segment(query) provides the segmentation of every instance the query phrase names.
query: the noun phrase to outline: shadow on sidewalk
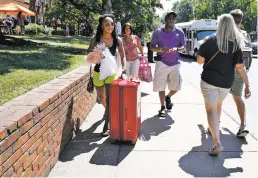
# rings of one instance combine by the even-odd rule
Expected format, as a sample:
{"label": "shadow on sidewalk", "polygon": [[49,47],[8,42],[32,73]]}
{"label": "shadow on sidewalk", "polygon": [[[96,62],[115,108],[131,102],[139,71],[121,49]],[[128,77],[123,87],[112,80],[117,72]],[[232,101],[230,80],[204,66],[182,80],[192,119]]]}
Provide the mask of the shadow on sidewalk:
{"label": "shadow on sidewalk", "polygon": [[174,121],[167,113],[165,118],[159,118],[159,116],[157,115],[154,116],[145,120],[141,123],[141,127],[140,131],[139,138],[140,139],[144,141],[149,141],[151,138],[151,136],[157,136],[163,132],[164,132],[170,129],[172,124],[174,124]]}
{"label": "shadow on sidewalk", "polygon": [[100,120],[96,122],[90,127],[90,128],[82,132],[76,134],[76,135],[65,149],[60,156],[59,160],[63,162],[70,161],[72,161],[74,158],[75,157],[83,153],[85,153],[89,152],[102,145],[103,144],[100,144],[94,143],[101,140],[102,138],[100,134],[101,133],[93,133],[97,128],[104,120]]}
{"label": "shadow on sidewalk", "polygon": [[[209,134],[205,132],[203,125],[198,125],[201,132],[201,139],[202,145],[194,147],[187,154],[180,158],[179,163],[180,168],[190,175],[197,177],[223,177],[230,176],[231,173],[240,172],[244,172],[242,167],[229,168],[223,167],[225,159],[236,158],[240,158],[243,151],[241,148],[243,144],[247,144],[246,139],[238,139],[230,130],[226,128],[221,128],[229,134],[224,134],[220,133],[221,135],[221,140],[225,150],[217,157],[212,157],[208,155],[208,151],[203,151],[207,149],[207,145],[212,145],[212,138]],[[232,148],[235,150],[226,152],[227,148]],[[206,135],[208,136],[206,139]]]}
{"label": "shadow on sidewalk", "polygon": [[[111,143],[111,141],[110,137],[105,140],[105,141],[95,152],[91,158],[89,162],[89,163],[97,165],[103,165],[116,166],[120,164],[130,153],[133,149],[134,149],[135,145],[133,145],[129,142],[121,142]],[[123,149],[120,148],[123,146]]]}
{"label": "shadow on sidewalk", "polygon": [[[130,153],[134,148],[136,146],[126,142],[116,142],[115,144],[111,144],[111,142],[110,138],[106,139],[104,143],[100,146],[98,148],[92,157],[91,156],[90,162],[91,164],[116,166],[122,162]],[[165,118],[161,119],[156,115],[143,121],[141,124],[141,129],[138,138],[145,141],[149,141],[151,138],[151,136],[157,136],[161,133],[166,131],[169,130],[174,122],[171,117],[167,114]]]}
{"label": "shadow on sidewalk", "polygon": [[147,93],[141,92],[141,97],[144,97],[150,95]]}

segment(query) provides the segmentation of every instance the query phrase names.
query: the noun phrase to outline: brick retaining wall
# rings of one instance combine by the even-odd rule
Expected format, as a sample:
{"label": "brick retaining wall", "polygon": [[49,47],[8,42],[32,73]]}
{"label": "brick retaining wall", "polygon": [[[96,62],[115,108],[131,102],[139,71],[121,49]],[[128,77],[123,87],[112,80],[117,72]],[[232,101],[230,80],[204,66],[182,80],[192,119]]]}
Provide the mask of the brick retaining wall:
{"label": "brick retaining wall", "polygon": [[72,138],[76,129],[81,125],[95,103],[96,99],[96,92],[89,94],[86,89],[89,77],[89,66],[82,66],[66,74],[23,95],[16,98],[0,107],[0,177],[24,176],[26,177],[47,176],[58,160],[59,154]]}

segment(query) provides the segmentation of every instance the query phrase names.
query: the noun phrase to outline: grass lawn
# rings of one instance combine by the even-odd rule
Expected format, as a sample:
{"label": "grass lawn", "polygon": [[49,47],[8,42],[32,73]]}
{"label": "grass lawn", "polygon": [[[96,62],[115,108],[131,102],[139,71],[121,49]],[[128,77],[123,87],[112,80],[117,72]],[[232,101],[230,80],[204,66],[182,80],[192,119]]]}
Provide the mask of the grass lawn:
{"label": "grass lawn", "polygon": [[70,47],[77,48],[81,48],[85,49],[85,45],[88,45],[90,40],[90,38],[80,37],[74,36],[76,37],[72,37],[54,36],[15,36],[15,37],[24,39],[34,41],[32,42],[42,43],[46,43],[52,45],[56,45]]}
{"label": "grass lawn", "polygon": [[34,88],[43,84],[78,67],[84,62],[83,58],[84,58],[85,51],[88,47],[90,38],[80,37],[73,37],[51,36],[42,36],[28,37],[18,37],[33,41],[25,44],[18,44],[0,45],[0,105],[12,99],[29,91]]}

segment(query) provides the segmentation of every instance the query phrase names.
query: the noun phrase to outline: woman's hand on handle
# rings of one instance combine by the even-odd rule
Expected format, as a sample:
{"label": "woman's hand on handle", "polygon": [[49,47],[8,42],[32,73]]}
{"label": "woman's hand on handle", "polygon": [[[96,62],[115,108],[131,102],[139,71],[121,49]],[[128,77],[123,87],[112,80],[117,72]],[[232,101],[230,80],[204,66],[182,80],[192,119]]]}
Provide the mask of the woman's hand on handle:
{"label": "woman's hand on handle", "polygon": [[127,79],[126,70],[123,70],[121,76],[122,79],[125,80]]}

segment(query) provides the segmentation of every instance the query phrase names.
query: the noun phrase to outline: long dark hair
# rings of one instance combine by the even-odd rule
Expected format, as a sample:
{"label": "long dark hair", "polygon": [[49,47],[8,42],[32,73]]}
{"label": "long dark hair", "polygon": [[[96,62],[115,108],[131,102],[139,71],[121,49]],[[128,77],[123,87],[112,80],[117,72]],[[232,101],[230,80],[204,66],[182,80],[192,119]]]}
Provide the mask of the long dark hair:
{"label": "long dark hair", "polygon": [[[111,14],[105,14],[101,15],[99,19],[99,23],[97,28],[96,37],[96,42],[99,43],[100,41],[101,36],[103,35],[103,31],[102,24],[105,18],[109,17],[112,18],[113,22],[114,20],[114,16]],[[114,29],[111,35],[112,35],[113,41],[113,45],[115,48],[115,50],[118,45],[118,41],[116,32],[116,28],[114,24]]]}
{"label": "long dark hair", "polygon": [[17,17],[20,18],[21,17],[21,13],[23,12],[18,12]]}
{"label": "long dark hair", "polygon": [[129,23],[125,23],[125,25],[123,27],[123,32],[125,35],[125,30],[126,26],[129,26],[131,32],[130,35],[133,33],[133,29],[131,24]]}

